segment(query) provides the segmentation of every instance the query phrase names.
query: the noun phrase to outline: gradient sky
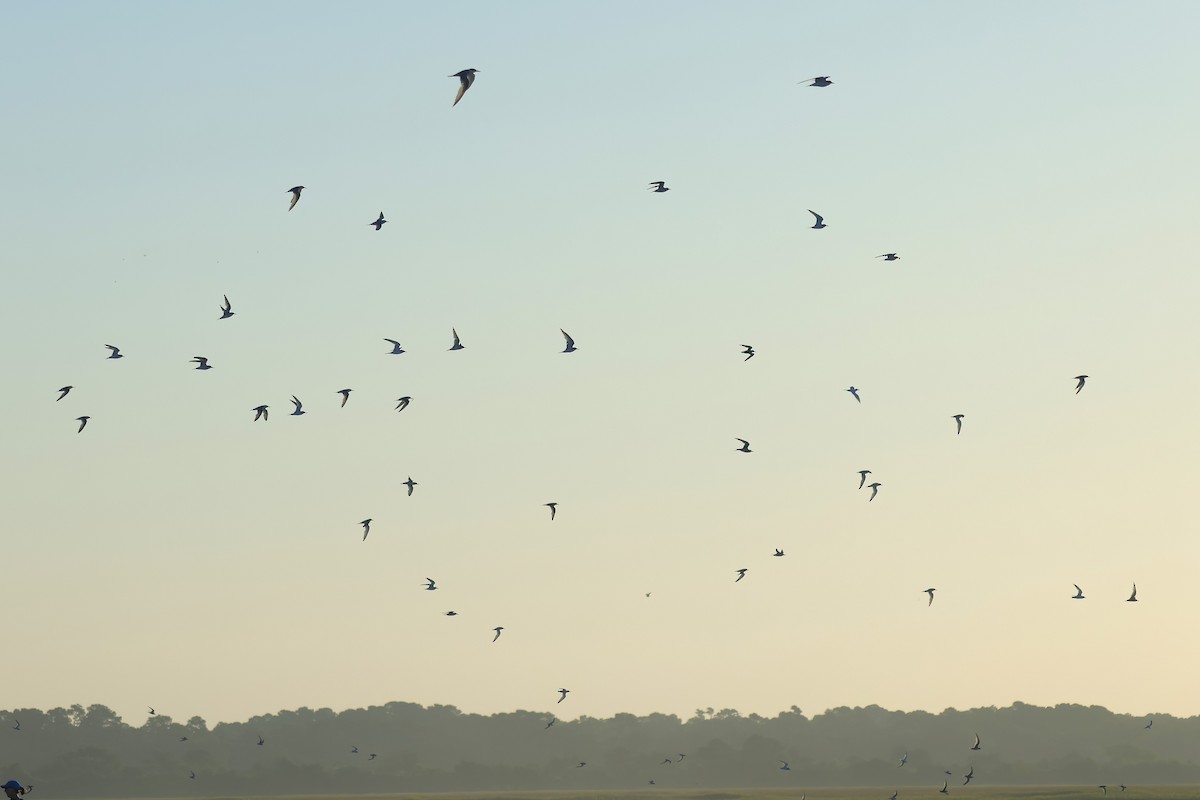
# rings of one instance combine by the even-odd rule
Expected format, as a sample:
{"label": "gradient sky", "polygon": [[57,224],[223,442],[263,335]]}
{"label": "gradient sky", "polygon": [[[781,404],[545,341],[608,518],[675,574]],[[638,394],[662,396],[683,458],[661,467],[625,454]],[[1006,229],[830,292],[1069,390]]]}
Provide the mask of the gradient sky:
{"label": "gradient sky", "polygon": [[[4,109],[0,241],[4,266],[3,527],[5,700],[8,707],[105,703],[135,721],[149,703],[170,716],[230,720],[297,706],[344,708],[404,699],[482,712],[549,708],[567,686],[561,717],[730,707],[763,714],[873,703],[903,709],[1081,701],[1132,713],[1199,714],[1197,615],[1196,446],[1198,248],[1198,3],[415,3],[74,3],[10,4],[0,36]],[[452,73],[469,66],[480,76],[457,108]],[[855,472],[869,468],[884,487],[869,505]],[[574,335],[580,351],[563,356],[560,326]],[[832,88],[797,86],[813,75],[833,75]],[[409,352],[392,358],[382,337],[398,338]],[[829,228],[814,232],[807,208],[824,213]],[[268,424],[250,422],[257,404],[271,405]],[[390,221],[379,234],[366,226],[382,209]],[[217,322],[223,293],[237,316]],[[308,187],[292,213],[286,189]],[[467,349],[448,354],[453,325]],[[309,413],[289,418],[294,393]],[[191,371],[197,353],[215,369]],[[1077,396],[1072,375],[1092,376]]]}

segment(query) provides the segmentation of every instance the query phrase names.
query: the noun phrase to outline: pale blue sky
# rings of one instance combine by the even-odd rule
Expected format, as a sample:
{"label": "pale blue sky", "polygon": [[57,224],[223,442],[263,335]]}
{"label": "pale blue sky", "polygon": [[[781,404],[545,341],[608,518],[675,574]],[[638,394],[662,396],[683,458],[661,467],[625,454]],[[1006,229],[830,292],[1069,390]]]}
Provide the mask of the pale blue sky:
{"label": "pale blue sky", "polygon": [[[344,707],[402,699],[485,711],[551,706],[561,685],[573,689],[562,715],[726,707],[763,713],[871,703],[906,708],[1076,701],[1132,712],[1200,713],[1192,686],[1200,651],[1187,636],[1200,596],[1194,585],[1195,394],[1197,157],[1200,6],[1193,3],[491,3],[347,5],[212,3],[13,4],[1,31],[4,163],[0,208],[7,388],[1,395],[6,640],[24,644],[6,679],[10,706],[104,702],[133,717],[149,702],[172,716],[230,720],[297,705]],[[480,76],[457,108],[453,73],[469,66]],[[884,484],[875,503],[855,489],[863,467]],[[229,294],[237,316],[218,323],[221,294]],[[795,85],[814,75],[834,76],[826,90]],[[392,359],[382,337],[398,338],[409,352]],[[249,422],[257,404],[271,404],[268,424]],[[814,232],[807,208],[824,213],[829,228]],[[195,354],[211,358],[213,371],[190,371]],[[390,221],[379,234],[366,225],[383,209]],[[561,326],[581,349],[562,356]],[[452,325],[468,349],[448,354]],[[287,188],[308,187],[290,214]],[[288,418],[293,393],[310,413]],[[1122,603],[1136,579],[1143,603]],[[1077,397],[1071,376],[1093,376]],[[541,503],[561,503],[552,525]],[[128,356],[107,362],[106,342]],[[375,519],[366,544],[357,522]]]}

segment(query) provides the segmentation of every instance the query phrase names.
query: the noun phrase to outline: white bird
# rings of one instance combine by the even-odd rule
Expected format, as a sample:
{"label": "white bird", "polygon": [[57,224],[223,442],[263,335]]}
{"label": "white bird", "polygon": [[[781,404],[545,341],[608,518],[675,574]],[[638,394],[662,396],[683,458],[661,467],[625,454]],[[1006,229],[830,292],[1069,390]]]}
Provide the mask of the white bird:
{"label": "white bird", "polygon": [[398,341],[384,337],[384,341],[391,343],[394,346],[390,354],[401,354],[405,352]]}
{"label": "white bird", "polygon": [[736,438],[734,439],[742,443],[742,447],[734,450],[747,453],[754,452],[750,449],[748,441],[740,438]]}
{"label": "white bird", "polygon": [[879,488],[882,484],[878,482],[875,482],[867,486],[872,489],[872,493],[868,501],[873,501],[878,492]]}
{"label": "white bird", "polygon": [[824,222],[824,217],[814,211],[813,212],[810,208],[809,213],[815,217],[815,222],[813,226],[810,226],[814,229],[821,229],[827,227]]}
{"label": "white bird", "polygon": [[1131,597],[1127,598],[1127,602],[1137,602],[1137,592],[1136,583],[1133,583],[1133,587]]}
{"label": "white bird", "polygon": [[1076,394],[1077,394],[1081,391],[1085,384],[1086,379],[1090,376],[1086,375],[1079,375],[1074,377],[1077,381]]}
{"label": "white bird", "polygon": [[352,390],[350,389],[339,390],[335,393],[342,395],[340,407],[344,407],[348,400],[349,395]]}
{"label": "white bird", "polygon": [[117,359],[125,357],[120,353],[120,351],[118,347],[106,344],[105,347],[112,351],[108,359]]}
{"label": "white bird", "polygon": [[199,370],[207,370],[213,368],[209,365],[207,357],[197,356],[190,360],[191,363],[196,363],[199,365],[194,369]]}
{"label": "white bird", "polygon": [[460,79],[460,86],[452,107],[456,105],[462,99],[466,92],[473,84],[478,69],[471,68],[463,70],[448,77],[456,77]]}
{"label": "white bird", "polygon": [[452,347],[448,349],[452,351],[464,349],[464,347],[461,343],[460,339],[456,331],[456,329],[452,328],[453,342]]}
{"label": "white bird", "polygon": [[407,488],[407,496],[412,496],[414,488],[418,483],[412,480],[410,475],[407,480],[403,483]]}
{"label": "white bird", "polygon": [[295,408],[291,415],[293,416],[297,416],[305,414],[302,408],[302,402],[293,394],[291,402],[294,404]]}
{"label": "white bird", "polygon": [[82,432],[87,423],[90,418],[91,417],[87,415],[83,415],[75,419],[80,422],[80,424],[77,430],[77,433]]}
{"label": "white bird", "polygon": [[1076,590],[1076,594],[1072,596],[1072,599],[1085,599],[1084,595],[1081,588],[1077,584],[1073,584]]}
{"label": "white bird", "polygon": [[560,331],[565,339],[566,343],[565,348],[562,352],[567,353],[575,352],[577,350],[573,338],[562,329],[560,327]]}
{"label": "white bird", "polygon": [[929,600],[927,606],[931,606],[934,598],[934,592],[937,590],[934,588],[928,588],[923,591],[929,595]]}
{"label": "white bird", "polygon": [[871,474],[871,470],[860,470],[858,474],[860,474],[860,486],[858,487],[860,490],[864,487],[867,475]]}
{"label": "white bird", "polygon": [[224,304],[221,306],[222,312],[222,316],[218,319],[226,319],[234,315],[231,309],[231,304],[226,294],[224,297]]}
{"label": "white bird", "polygon": [[956,414],[951,417],[956,421],[957,427],[957,434],[961,435],[962,426],[962,422],[965,415],[961,414]]}

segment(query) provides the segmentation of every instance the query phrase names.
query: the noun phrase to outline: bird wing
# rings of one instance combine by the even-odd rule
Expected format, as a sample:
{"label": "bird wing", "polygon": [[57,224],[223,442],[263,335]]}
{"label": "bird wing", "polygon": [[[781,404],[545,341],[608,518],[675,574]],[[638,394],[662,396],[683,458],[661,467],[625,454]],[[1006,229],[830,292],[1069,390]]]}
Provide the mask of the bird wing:
{"label": "bird wing", "polygon": [[819,214],[811,210],[808,212],[814,216],[818,224],[823,221],[823,217]]}
{"label": "bird wing", "polygon": [[560,328],[560,331],[564,337],[566,341],[568,348],[573,347],[574,345],[574,341],[570,335]]}
{"label": "bird wing", "polygon": [[457,105],[464,95],[467,90],[470,86],[470,81],[468,80],[468,76],[465,75],[460,77],[460,87],[458,91],[452,107]]}
{"label": "bird wing", "polygon": [[300,192],[292,191],[293,196],[289,206],[289,211],[292,210],[297,203],[300,198]]}

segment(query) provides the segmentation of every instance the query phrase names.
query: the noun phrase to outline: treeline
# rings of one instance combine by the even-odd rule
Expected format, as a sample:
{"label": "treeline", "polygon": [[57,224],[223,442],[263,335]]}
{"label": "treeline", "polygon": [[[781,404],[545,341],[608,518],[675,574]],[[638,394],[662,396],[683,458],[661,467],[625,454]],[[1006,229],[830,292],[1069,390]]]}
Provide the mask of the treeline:
{"label": "treeline", "polygon": [[[104,706],[6,710],[0,730],[0,779],[17,778],[54,797],[186,796],[635,788],[654,784],[667,788],[818,786],[824,785],[939,786],[945,777],[953,787],[973,767],[977,786],[1001,784],[1200,783],[1200,718],[1134,718],[1094,706],[1062,705],[1047,709],[1024,704],[937,713],[888,711],[877,706],[833,709],[809,718],[796,706],[774,717],[744,716],[733,710],[699,710],[689,719],[660,714],[554,721],[549,714],[521,711],[487,716],[462,712],[453,707],[398,703],[344,711],[300,709],[211,727],[199,716],[180,723],[162,713],[133,728]],[[977,732],[982,742],[978,751],[970,750]]]}

